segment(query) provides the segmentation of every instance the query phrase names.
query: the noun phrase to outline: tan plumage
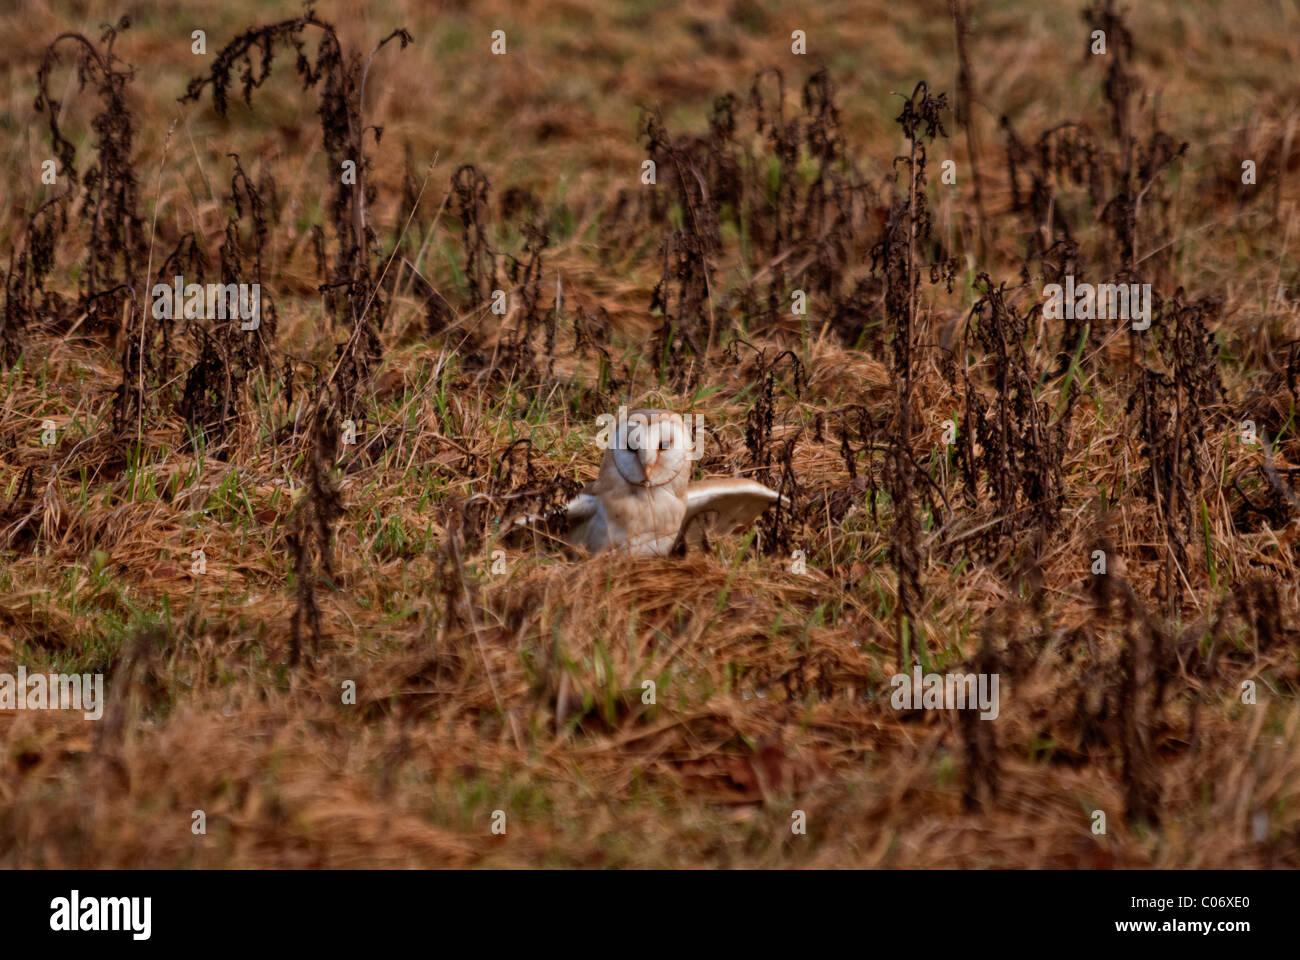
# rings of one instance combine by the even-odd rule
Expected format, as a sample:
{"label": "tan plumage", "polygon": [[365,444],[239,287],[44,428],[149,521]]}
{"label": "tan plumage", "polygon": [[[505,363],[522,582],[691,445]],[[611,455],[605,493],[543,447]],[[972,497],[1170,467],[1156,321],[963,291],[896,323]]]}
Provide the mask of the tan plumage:
{"label": "tan plumage", "polygon": [[714,478],[691,484],[685,425],[679,415],[665,410],[633,410],[605,451],[598,479],[577,495],[568,506],[571,542],[595,553],[617,548],[643,557],[668,555],[682,535],[690,544],[698,544],[705,534],[730,533],[750,525],[780,495],[757,482],[740,478]]}

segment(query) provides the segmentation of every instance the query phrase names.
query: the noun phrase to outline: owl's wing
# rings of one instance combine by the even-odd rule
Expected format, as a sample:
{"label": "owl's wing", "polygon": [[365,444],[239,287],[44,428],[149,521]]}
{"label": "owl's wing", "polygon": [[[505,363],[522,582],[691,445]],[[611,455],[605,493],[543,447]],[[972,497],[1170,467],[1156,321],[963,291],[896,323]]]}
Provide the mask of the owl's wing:
{"label": "owl's wing", "polygon": [[714,478],[691,483],[686,490],[687,509],[681,533],[689,545],[697,546],[705,535],[729,534],[749,526],[767,507],[781,498],[778,493],[755,481],[741,478]]}
{"label": "owl's wing", "polygon": [[509,534],[521,534],[527,531],[555,540],[580,544],[586,542],[588,529],[592,526],[593,519],[599,522],[599,498],[589,491],[590,486],[573,497],[566,506],[562,518],[553,514],[548,517],[538,513],[527,513],[514,517]]}
{"label": "owl's wing", "polygon": [[596,512],[599,501],[596,495],[586,492],[579,492],[567,505],[566,515],[570,524],[576,524],[588,520]]}
{"label": "owl's wing", "polygon": [[606,523],[598,493],[591,492],[595,485],[590,485],[569,502],[567,509],[568,530],[566,540],[570,545],[584,547],[591,552],[597,552],[604,546],[606,539]]}

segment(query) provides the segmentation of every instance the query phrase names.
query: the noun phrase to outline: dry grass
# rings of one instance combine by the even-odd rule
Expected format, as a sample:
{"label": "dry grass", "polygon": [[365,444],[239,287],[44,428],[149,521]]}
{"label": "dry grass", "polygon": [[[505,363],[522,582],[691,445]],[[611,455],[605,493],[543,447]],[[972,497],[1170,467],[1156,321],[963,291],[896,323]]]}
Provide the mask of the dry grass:
{"label": "dry grass", "polygon": [[[125,87],[139,223],[110,247],[97,284],[76,193],[51,241],[48,278],[31,280],[44,225],[33,213],[65,187],[39,186],[49,118],[33,107],[44,48],[65,29],[95,40],[120,9],[97,1],[24,4],[1,16],[0,125],[12,134],[0,226],[7,276],[0,379],[0,669],[104,671],[110,700],[99,724],[65,712],[0,712],[0,864],[10,867],[848,866],[1300,867],[1300,589],[1296,574],[1300,277],[1296,263],[1296,10],[1262,2],[1189,12],[1173,1],[1136,5],[1125,17],[1136,51],[1088,59],[1086,19],[1028,4],[975,4],[969,19],[976,138],[944,108],[946,134],[895,122],[918,81],[955,96],[956,47],[949,4],[619,3],[385,3],[383,15],[321,0],[347,57],[405,26],[415,41],[378,52],[365,82],[366,153],[370,236],[358,237],[346,190],[339,216],[333,162],[357,146],[316,116],[320,87],[304,92],[285,50],[246,107],[235,82],[229,112],[176,100],[239,32],[277,20],[258,3],[228,3],[198,19],[181,3],[150,5],[112,47],[137,73]],[[657,560],[575,559],[541,531],[503,535],[517,515],[552,509],[597,472],[596,417],[626,403],[702,413],[711,435],[701,469],[781,485],[795,509],[706,551]],[[108,288],[194,272],[205,257],[207,279],[259,276],[276,312],[254,339],[220,321],[141,322],[139,302]],[[1151,282],[1159,304],[1151,331],[1043,319],[1041,286],[1064,274]],[[997,721],[891,708],[889,678],[920,655],[933,670],[997,670],[1003,686]],[[49,79],[83,183],[90,178],[96,95],[76,87],[66,58]],[[1107,68],[1131,83],[1129,96],[1103,94]],[[981,225],[967,149],[980,150]],[[1241,443],[1240,421],[1253,420],[1269,446]],[[494,286],[511,292],[507,316],[489,311]],[[794,28],[809,32],[809,56],[789,54]],[[808,290],[808,316],[790,314],[791,290]],[[207,30],[208,56],[189,53],[193,28]],[[507,31],[508,56],[487,53],[496,28]],[[1241,160],[1253,158],[1260,182],[1240,185]],[[657,160],[657,186],[640,184],[645,158]],[[806,812],[808,835],[791,834],[792,811]],[[490,833],[493,810],[506,811],[507,835]],[[834,100],[811,78],[824,65]]]}

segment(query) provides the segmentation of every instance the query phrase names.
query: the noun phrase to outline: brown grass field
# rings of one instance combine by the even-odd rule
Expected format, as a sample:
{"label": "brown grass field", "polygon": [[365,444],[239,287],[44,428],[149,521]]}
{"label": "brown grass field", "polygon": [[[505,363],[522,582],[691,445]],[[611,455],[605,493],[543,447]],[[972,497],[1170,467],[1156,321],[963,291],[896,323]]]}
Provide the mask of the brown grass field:
{"label": "brown grass field", "polygon": [[[312,24],[296,2],[18,0],[0,12],[0,270],[0,671],[103,673],[107,703],[98,723],[75,711],[0,710],[0,867],[107,867],[1300,867],[1300,266],[1300,7],[1267,0],[1217,3],[850,2],[525,0],[316,4]],[[625,404],[702,414],[708,431],[697,476],[751,476],[790,498],[751,531],[661,559],[579,555],[563,545],[554,511],[597,473],[596,418]],[[926,672],[998,674],[1000,714],[893,708],[890,679],[918,662]],[[178,275],[198,283],[260,283],[262,323],[153,315],[151,287]],[[1070,275],[1078,282],[1151,284],[1152,323],[1050,316],[1042,290]]]}

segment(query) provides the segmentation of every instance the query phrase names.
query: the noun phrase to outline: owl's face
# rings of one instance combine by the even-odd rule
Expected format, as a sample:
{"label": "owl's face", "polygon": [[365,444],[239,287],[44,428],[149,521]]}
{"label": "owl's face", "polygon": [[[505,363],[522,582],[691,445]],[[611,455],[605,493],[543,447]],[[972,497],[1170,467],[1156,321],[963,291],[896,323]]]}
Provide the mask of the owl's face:
{"label": "owl's face", "polygon": [[615,464],[622,477],[631,484],[652,487],[668,483],[680,474],[688,461],[688,440],[682,418],[677,414],[662,410],[635,410],[628,414],[625,422],[619,424],[611,453]]}

